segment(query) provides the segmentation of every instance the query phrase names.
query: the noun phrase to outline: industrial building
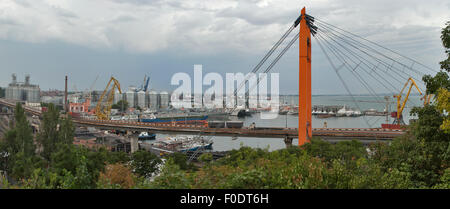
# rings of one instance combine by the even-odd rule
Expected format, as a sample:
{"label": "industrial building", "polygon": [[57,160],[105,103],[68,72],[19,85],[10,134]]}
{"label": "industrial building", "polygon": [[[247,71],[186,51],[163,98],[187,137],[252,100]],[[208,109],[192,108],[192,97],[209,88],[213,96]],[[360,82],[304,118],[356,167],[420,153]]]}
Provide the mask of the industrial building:
{"label": "industrial building", "polygon": [[40,89],[38,85],[34,85],[30,83],[30,75],[26,75],[25,77],[25,81],[23,82],[17,82],[17,78],[16,74],[12,74],[12,81],[6,89],[5,91],[5,95],[6,99],[18,101],[21,101],[29,103],[40,103]]}
{"label": "industrial building", "polygon": [[168,109],[170,102],[170,95],[167,91],[163,91],[159,93],[157,91],[151,90],[150,92],[142,91],[136,91],[135,87],[131,86],[127,92],[121,94],[117,91],[114,96],[113,103],[116,104],[121,100],[127,101],[129,107],[136,108],[156,110],[159,109]]}

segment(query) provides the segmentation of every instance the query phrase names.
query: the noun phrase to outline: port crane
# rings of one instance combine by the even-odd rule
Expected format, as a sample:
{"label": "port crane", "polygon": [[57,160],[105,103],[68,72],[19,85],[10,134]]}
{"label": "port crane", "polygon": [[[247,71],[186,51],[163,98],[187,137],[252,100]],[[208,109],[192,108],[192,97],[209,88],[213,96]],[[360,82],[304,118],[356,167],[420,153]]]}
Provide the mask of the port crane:
{"label": "port crane", "polygon": [[143,84],[138,88],[136,88],[135,92],[143,91],[146,92],[148,88],[149,84],[150,77],[146,75],[145,74]]}
{"label": "port crane", "polygon": [[[106,120],[109,119],[111,108],[113,102],[114,96],[116,89],[118,90],[120,94],[122,93],[119,81],[113,77],[111,77],[97,104],[95,113],[98,119],[102,120]],[[106,95],[106,100],[105,98]]]}
{"label": "port crane", "polygon": [[[394,123],[392,124],[404,125],[405,123],[404,124],[402,113],[407,102],[412,88],[414,85],[418,91],[421,96],[422,94],[422,93],[416,83],[412,78],[409,78],[402,89],[399,94],[394,95],[394,99],[395,97],[397,100],[397,111],[391,113],[391,116],[395,118]],[[409,88],[404,100],[402,102],[402,96],[403,92],[408,85],[409,83]]]}
{"label": "port crane", "polygon": [[425,107],[427,105],[430,103],[431,98],[435,97],[434,96],[434,94],[428,94],[424,95],[422,98],[421,96],[421,100],[422,100],[425,102],[423,103]]}
{"label": "port crane", "polygon": [[97,75],[95,79],[88,90],[87,88],[85,92],[86,97],[89,97],[87,98],[92,99],[92,94],[93,88],[97,81],[99,77],[99,75]]}

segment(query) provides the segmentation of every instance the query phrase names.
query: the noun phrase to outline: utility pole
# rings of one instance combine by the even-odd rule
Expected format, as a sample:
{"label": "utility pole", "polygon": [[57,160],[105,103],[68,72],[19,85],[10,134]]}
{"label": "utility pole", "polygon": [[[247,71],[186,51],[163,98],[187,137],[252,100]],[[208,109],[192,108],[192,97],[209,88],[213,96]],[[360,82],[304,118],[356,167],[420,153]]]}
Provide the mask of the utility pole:
{"label": "utility pole", "polygon": [[285,123],[286,121],[286,129],[287,127],[287,115],[288,115],[287,113],[285,119],[286,119]]}
{"label": "utility pole", "polygon": [[65,94],[64,98],[65,96],[64,105],[64,109],[67,114],[68,110],[68,77],[66,74],[65,79]]}

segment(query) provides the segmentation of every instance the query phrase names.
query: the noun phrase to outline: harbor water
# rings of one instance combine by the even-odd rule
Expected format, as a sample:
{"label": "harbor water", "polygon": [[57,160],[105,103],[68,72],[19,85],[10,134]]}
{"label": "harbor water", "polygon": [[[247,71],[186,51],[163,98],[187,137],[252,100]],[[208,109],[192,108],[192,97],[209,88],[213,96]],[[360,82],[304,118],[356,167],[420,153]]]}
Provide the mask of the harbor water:
{"label": "harbor water", "polygon": [[[350,109],[364,111],[370,109],[375,109],[382,112],[386,108],[386,103],[383,97],[376,98],[368,96],[354,96],[353,98],[349,96],[312,96],[312,105],[337,106],[345,106]],[[240,137],[231,137],[213,136],[213,151],[226,151],[234,149],[238,149],[242,146],[247,146],[255,148],[267,148],[271,151],[284,148],[286,147],[282,138],[262,138]],[[394,119],[389,116],[386,122],[386,116],[371,116],[349,117],[339,117],[319,118],[312,115],[312,122],[313,128],[320,128],[324,127],[324,122],[326,122],[328,128],[380,128],[382,123],[392,123]],[[255,113],[251,116],[243,118],[229,118],[233,120],[240,120],[244,122],[244,126],[248,126],[253,123],[258,127],[298,127],[298,115],[279,115],[274,119],[261,119],[260,113]],[[424,103],[420,100],[420,96],[411,95],[403,112],[404,120],[407,125],[410,119],[415,119],[409,115],[413,106],[422,106]],[[298,96],[282,96],[279,103],[293,105],[298,105]],[[391,95],[389,107],[390,111],[396,111],[396,104]],[[163,134],[157,134],[157,138],[166,137],[169,135]],[[298,139],[293,139],[293,145],[298,145]],[[151,143],[151,141],[146,141],[143,143]],[[355,104],[354,100],[358,101]]]}

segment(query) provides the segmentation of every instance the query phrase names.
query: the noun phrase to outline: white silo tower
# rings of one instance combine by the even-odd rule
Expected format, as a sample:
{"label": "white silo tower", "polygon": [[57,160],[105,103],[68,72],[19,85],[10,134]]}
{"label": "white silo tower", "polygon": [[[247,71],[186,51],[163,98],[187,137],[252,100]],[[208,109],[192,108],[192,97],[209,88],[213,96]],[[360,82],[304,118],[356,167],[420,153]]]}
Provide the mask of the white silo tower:
{"label": "white silo tower", "polygon": [[135,90],[136,88],[132,86],[130,86],[128,91],[126,93],[126,101],[128,102],[128,106],[131,107],[135,107],[136,105],[136,101],[137,99]]}
{"label": "white silo tower", "polygon": [[157,92],[152,90],[152,91],[149,92],[149,108],[152,109],[158,109],[159,107],[159,96]]}
{"label": "white silo tower", "polygon": [[165,91],[161,91],[163,92],[160,92],[160,108],[168,108],[169,106],[169,93]]}
{"label": "white silo tower", "polygon": [[121,94],[117,89],[114,95],[114,98],[113,103],[116,104],[121,100],[123,100],[123,94]]}
{"label": "white silo tower", "polygon": [[139,91],[137,94],[137,106],[141,108],[147,108],[148,106],[148,101],[146,92],[142,91]]}

